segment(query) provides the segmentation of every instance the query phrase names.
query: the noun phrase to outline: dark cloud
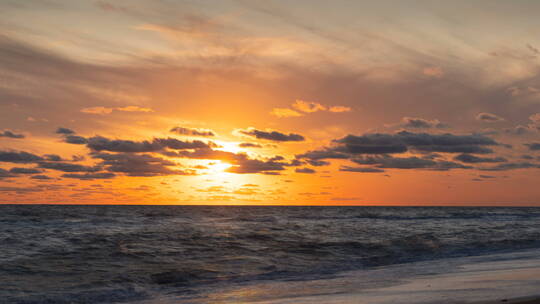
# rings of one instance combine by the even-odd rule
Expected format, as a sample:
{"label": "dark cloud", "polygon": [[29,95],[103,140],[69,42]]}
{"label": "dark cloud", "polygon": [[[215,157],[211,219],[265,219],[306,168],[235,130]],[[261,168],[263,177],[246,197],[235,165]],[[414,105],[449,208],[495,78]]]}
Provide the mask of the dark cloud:
{"label": "dark cloud", "polygon": [[39,164],[39,168],[50,169],[65,172],[96,172],[101,170],[102,169],[98,166],[87,166],[78,164],[61,162],[40,162]]}
{"label": "dark cloud", "polygon": [[513,128],[508,128],[504,129],[504,132],[515,135],[523,135],[528,133],[533,130],[530,128],[532,127],[528,126],[519,125]]}
{"label": "dark cloud", "polygon": [[34,175],[30,177],[31,179],[42,180],[49,180],[54,179],[50,177],[45,175]]}
{"label": "dark cloud", "polygon": [[236,154],[231,152],[216,150],[209,148],[202,149],[197,149],[193,151],[166,151],[161,154],[171,157],[187,158],[196,159],[218,160],[229,161],[235,161],[241,154]]}
{"label": "dark cloud", "polygon": [[15,167],[8,170],[12,173],[17,174],[34,174],[41,173],[42,171],[38,169],[34,168],[27,168]]}
{"label": "dark cloud", "polygon": [[348,135],[341,139],[335,140],[336,143],[341,144],[335,148],[337,151],[352,154],[375,154],[398,153],[402,153],[408,150],[407,146],[402,139],[398,138],[394,135],[388,134],[369,134],[361,136]]}
{"label": "dark cloud", "polygon": [[67,128],[61,127],[60,127],[54,132],[57,134],[70,135],[75,134],[75,131],[72,130]]}
{"label": "dark cloud", "polygon": [[67,135],[64,140],[66,143],[73,144],[87,144],[88,140],[84,137],[76,135]]}
{"label": "dark cloud", "polygon": [[424,118],[407,117],[402,118],[402,122],[401,126],[405,128],[425,128],[423,129],[432,128],[445,128],[449,127],[447,125],[442,123],[438,120],[436,119],[432,120],[422,119]]}
{"label": "dark cloud", "polygon": [[466,163],[489,163],[502,162],[506,162],[507,160],[506,158],[500,157],[489,158],[487,157],[479,157],[474,155],[468,154],[460,154],[453,159],[459,161]]}
{"label": "dark cloud", "polygon": [[303,141],[306,139],[302,135],[293,133],[286,134],[276,131],[265,131],[259,130],[252,128],[245,130],[239,130],[239,133],[257,138],[258,139],[262,139],[281,142],[294,142]]}
{"label": "dark cloud", "polygon": [[378,168],[391,169],[422,169],[439,170],[443,171],[453,169],[470,169],[473,167],[466,166],[453,162],[442,160],[437,161],[429,158],[420,158],[415,156],[399,158],[387,155],[381,156],[369,156],[352,159],[353,162],[363,165],[373,165]]}
{"label": "dark cloud", "polygon": [[210,137],[215,136],[215,132],[211,130],[205,129],[191,128],[181,127],[175,127],[170,130],[170,132],[171,132],[182,135],[197,136]]}
{"label": "dark cloud", "polygon": [[304,167],[306,168],[298,168],[294,171],[297,173],[313,174],[317,172],[316,171],[310,168]]}
{"label": "dark cloud", "polygon": [[49,161],[55,162],[64,161],[59,155],[53,154],[47,154],[43,155],[44,160]]}
{"label": "dark cloud", "polygon": [[494,151],[484,146],[494,146],[499,145],[496,141],[486,136],[478,134],[464,135],[454,135],[449,133],[443,134],[414,133],[403,131],[396,134],[368,134],[360,136],[349,135],[341,139],[335,140],[339,145],[334,149],[338,151],[353,154],[377,154],[400,153],[406,152],[410,148],[423,152],[467,153],[491,153]]}
{"label": "dark cloud", "polygon": [[483,113],[479,113],[476,117],[477,120],[485,122],[497,122],[504,121],[505,119],[495,114],[482,112]]}
{"label": "dark cloud", "polygon": [[14,193],[22,194],[30,192],[38,192],[43,190],[40,188],[19,187],[0,187],[0,192],[16,192]]}
{"label": "dark cloud", "polygon": [[531,151],[536,151],[540,150],[540,143],[527,143],[523,145],[527,146]]}
{"label": "dark cloud", "polygon": [[245,154],[239,154],[239,157],[233,162],[233,166],[227,169],[226,171],[231,173],[246,174],[253,173],[274,174],[279,173],[275,171],[283,171],[289,164],[279,161],[271,160],[267,160],[249,159]]}
{"label": "dark cloud", "polygon": [[0,151],[0,162],[22,163],[34,163],[38,161],[42,161],[44,159],[43,158],[37,155],[30,153],[22,151],[16,152],[18,151]]}
{"label": "dark cloud", "polygon": [[309,151],[305,153],[296,155],[296,158],[301,159],[307,159],[311,160],[316,161],[327,159],[346,159],[350,158],[350,155],[342,152],[335,151],[334,149],[330,148],[324,148],[320,150],[315,150]]}
{"label": "dark cloud", "polygon": [[330,165],[330,162],[321,160],[317,160],[307,159],[306,161],[309,165],[314,166],[325,166]]}
{"label": "dark cloud", "polygon": [[246,143],[241,143],[237,146],[244,148],[261,148],[263,147],[259,144],[255,143],[244,142]]}
{"label": "dark cloud", "polygon": [[168,168],[171,166],[176,166],[177,164],[173,162],[160,158],[145,154],[140,155],[138,154],[123,153],[117,154],[100,153],[98,154],[93,154],[92,157],[97,159],[101,159],[103,161],[99,164],[106,167],[105,168],[108,172],[124,173],[129,176],[139,176],[144,177],[166,175],[191,175],[195,173],[189,170],[185,171]]}
{"label": "dark cloud", "polygon": [[540,165],[531,163],[529,162],[518,162],[514,163],[508,163],[500,164],[496,166],[492,167],[480,168],[480,170],[485,171],[502,171],[519,169],[540,168]]}
{"label": "dark cloud", "polygon": [[7,130],[2,131],[4,132],[0,132],[0,137],[4,137],[8,138],[19,139],[25,138],[25,135],[21,134],[14,133],[13,131]]}
{"label": "dark cloud", "polygon": [[4,178],[14,177],[15,175],[11,172],[2,168],[0,168],[0,180]]}
{"label": "dark cloud", "polygon": [[71,178],[83,180],[104,179],[110,179],[115,177],[115,173],[105,172],[98,172],[94,173],[86,173],[80,174],[76,173],[64,174],[61,176],[64,178]]}
{"label": "dark cloud", "polygon": [[101,136],[96,136],[87,139],[87,147],[94,151],[104,151],[128,153],[153,152],[161,151],[167,148],[177,150],[196,149],[209,148],[216,145],[212,143],[206,143],[198,140],[192,141],[183,141],[173,138],[155,138],[151,141],[112,140]]}
{"label": "dark cloud", "polygon": [[123,152],[154,152],[159,151],[164,149],[163,145],[156,141],[145,141],[137,142],[129,140],[111,140],[107,138],[99,136],[88,138],[87,147],[94,151],[100,151]]}
{"label": "dark cloud", "polygon": [[340,171],[349,172],[369,173],[380,173],[385,172],[385,170],[376,168],[368,167],[357,167],[343,166],[339,169]]}
{"label": "dark cloud", "polygon": [[[343,166],[340,171],[361,172],[385,172],[380,169],[422,169],[443,171],[453,169],[472,169],[472,167],[446,160],[438,160],[441,156],[432,152],[451,153],[489,153],[493,151],[485,146],[501,145],[492,139],[484,135],[474,134],[466,135],[415,133],[404,131],[394,134],[367,134],[360,136],[350,135],[333,141],[333,146],[307,152],[303,154],[296,155],[297,159],[302,160],[312,165],[324,159],[348,159],[360,165],[366,165],[366,167],[357,167]],[[400,158],[389,155],[403,153],[410,150],[416,151],[424,154],[424,157],[413,156]],[[489,161],[503,161],[503,158],[483,158]],[[459,156],[459,160],[474,160],[470,157],[466,158],[468,154],[464,156]],[[426,151],[430,153],[425,155]]]}

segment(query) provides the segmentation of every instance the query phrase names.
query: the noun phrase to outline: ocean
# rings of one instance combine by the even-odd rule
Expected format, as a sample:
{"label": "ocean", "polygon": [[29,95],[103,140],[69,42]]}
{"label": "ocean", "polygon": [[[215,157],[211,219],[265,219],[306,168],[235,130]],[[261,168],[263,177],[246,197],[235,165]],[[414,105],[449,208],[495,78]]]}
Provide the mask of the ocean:
{"label": "ocean", "polygon": [[[280,287],[261,295],[251,294],[247,303],[261,301],[278,294],[287,286],[293,286],[306,282],[323,282],[342,277],[344,273],[355,272],[360,284],[383,286],[391,284],[398,274],[361,277],[363,273],[399,269],[401,277],[409,272],[432,272],[456,258],[476,258],[498,254],[512,254],[540,248],[540,208],[503,207],[343,207],[213,206],[76,206],[54,205],[0,205],[0,303],[217,303],[215,295],[233,290],[264,290],[250,287],[272,283]],[[326,294],[338,291],[327,288],[313,288]],[[422,265],[421,270],[408,268],[402,265]],[[230,299],[219,303],[233,303]]]}

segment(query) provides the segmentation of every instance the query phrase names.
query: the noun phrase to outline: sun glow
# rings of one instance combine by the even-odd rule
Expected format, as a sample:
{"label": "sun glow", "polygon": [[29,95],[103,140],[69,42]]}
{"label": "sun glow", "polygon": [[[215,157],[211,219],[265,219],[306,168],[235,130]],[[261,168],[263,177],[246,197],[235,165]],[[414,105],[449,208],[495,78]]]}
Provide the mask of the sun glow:
{"label": "sun glow", "polygon": [[209,168],[210,174],[217,174],[224,173],[228,168],[232,167],[232,165],[228,163],[220,161],[219,161],[209,164]]}

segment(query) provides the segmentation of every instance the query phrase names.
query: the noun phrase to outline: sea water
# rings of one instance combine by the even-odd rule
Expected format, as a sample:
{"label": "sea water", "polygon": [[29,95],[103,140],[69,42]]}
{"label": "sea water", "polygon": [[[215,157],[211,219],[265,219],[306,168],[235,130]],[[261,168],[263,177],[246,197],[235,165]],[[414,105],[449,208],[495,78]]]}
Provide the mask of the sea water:
{"label": "sea water", "polygon": [[[132,302],[159,303],[173,298],[175,303],[212,303],[212,296],[234,290],[256,290],[268,285],[265,293],[249,295],[250,302],[263,301],[274,292],[267,288],[275,288],[275,294],[288,292],[288,297],[301,292],[293,286],[316,286],[309,291],[329,294],[341,292],[338,285],[326,284],[354,273],[356,287],[379,288],[393,285],[398,278],[416,273],[425,274],[453,267],[451,262],[457,258],[481,258],[505,253],[512,254],[540,247],[540,208],[466,207],[287,207],[265,206],[75,206],[53,205],[0,205],[0,303],[103,303]],[[222,303],[232,303],[232,294]],[[393,274],[376,276],[386,271]]]}

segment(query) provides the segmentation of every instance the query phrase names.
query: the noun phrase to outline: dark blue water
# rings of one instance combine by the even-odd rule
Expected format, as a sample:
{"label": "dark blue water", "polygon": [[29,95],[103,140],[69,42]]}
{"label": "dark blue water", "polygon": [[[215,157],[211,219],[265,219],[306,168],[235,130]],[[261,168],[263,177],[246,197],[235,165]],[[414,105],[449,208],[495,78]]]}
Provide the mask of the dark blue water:
{"label": "dark blue water", "polygon": [[364,269],[401,263],[494,253],[540,247],[540,208],[388,207],[262,207],[202,206],[43,206],[0,205],[0,303],[101,303],[132,302],[165,294],[180,295],[187,299],[210,289],[249,283],[260,280],[309,280],[332,277],[343,271]]}

